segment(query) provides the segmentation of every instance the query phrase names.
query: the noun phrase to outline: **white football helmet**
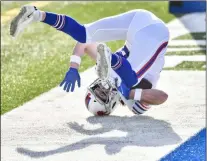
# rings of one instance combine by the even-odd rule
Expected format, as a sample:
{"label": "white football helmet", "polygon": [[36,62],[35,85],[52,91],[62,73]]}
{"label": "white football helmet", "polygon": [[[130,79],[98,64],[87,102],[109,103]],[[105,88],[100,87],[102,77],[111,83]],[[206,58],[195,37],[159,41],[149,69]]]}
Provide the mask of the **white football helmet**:
{"label": "white football helmet", "polygon": [[109,81],[104,81],[99,78],[98,77],[87,89],[87,90],[85,98],[85,104],[89,112],[90,112],[94,115],[102,116],[111,114],[115,109],[117,107],[120,98],[116,89],[117,88],[113,88]]}

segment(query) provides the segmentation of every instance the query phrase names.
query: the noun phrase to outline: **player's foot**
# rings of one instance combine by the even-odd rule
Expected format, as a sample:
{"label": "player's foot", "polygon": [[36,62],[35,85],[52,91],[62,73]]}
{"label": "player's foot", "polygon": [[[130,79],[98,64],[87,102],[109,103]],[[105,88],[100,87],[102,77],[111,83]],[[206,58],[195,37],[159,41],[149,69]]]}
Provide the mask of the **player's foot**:
{"label": "player's foot", "polygon": [[97,46],[97,59],[96,70],[98,77],[104,80],[107,80],[109,77],[110,72],[111,68],[111,51],[107,46],[106,44],[102,43]]}
{"label": "player's foot", "polygon": [[35,21],[38,21],[38,17],[40,17],[40,11],[35,8],[37,7],[31,6],[23,6],[17,16],[11,21],[10,28],[10,35],[14,37],[16,37],[31,23]]}

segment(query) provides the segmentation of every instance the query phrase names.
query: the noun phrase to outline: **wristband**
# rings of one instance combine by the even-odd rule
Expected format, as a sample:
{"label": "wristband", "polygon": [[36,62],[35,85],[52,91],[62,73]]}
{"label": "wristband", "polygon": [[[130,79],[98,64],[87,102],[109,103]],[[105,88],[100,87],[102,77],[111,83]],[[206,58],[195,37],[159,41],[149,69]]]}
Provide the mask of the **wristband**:
{"label": "wristband", "polygon": [[142,89],[135,89],[134,100],[140,101],[141,99]]}
{"label": "wristband", "polygon": [[78,64],[79,66],[81,62],[81,58],[80,57],[76,55],[72,55],[70,58],[70,62],[73,62]]}

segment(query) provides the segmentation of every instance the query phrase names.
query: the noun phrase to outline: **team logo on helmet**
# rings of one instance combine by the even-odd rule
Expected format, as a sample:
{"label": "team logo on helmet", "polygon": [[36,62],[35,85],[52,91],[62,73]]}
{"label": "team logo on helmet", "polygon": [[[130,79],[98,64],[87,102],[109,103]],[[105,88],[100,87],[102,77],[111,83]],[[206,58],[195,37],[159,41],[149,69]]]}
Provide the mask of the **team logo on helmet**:
{"label": "team logo on helmet", "polygon": [[91,99],[91,93],[88,93],[85,99],[85,104],[88,109],[88,107],[89,103]]}

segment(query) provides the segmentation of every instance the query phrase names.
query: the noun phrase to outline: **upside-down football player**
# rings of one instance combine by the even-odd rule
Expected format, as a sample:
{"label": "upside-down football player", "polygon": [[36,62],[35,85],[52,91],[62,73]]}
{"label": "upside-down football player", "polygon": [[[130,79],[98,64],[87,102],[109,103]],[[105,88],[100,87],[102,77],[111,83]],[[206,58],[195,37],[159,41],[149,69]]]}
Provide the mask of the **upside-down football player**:
{"label": "upside-down football player", "polygon": [[[169,38],[169,31],[164,22],[149,11],[143,10],[133,10],[114,16],[104,18],[89,24],[82,25],[70,16],[42,11],[33,6],[23,6],[20,12],[12,21],[10,27],[10,35],[16,38],[23,29],[33,22],[42,22],[51,26],[67,34],[77,41],[70,59],[70,67],[60,85],[64,87],[63,89],[68,92],[73,92],[77,81],[79,88],[81,79],[78,70],[81,61],[81,58],[86,52],[92,59],[96,61],[96,71],[99,78],[91,84],[88,88],[85,100],[87,108],[94,114],[97,115],[110,114],[115,108],[119,101],[128,106],[129,109],[136,114],[142,114],[150,108],[150,105],[158,105],[164,103],[167,99],[168,95],[163,91],[156,89],[155,88],[160,76],[160,73],[164,65],[164,55],[165,55]],[[125,45],[120,49],[113,53],[110,50],[104,43],[98,43],[101,42],[115,41],[117,40],[125,40]]]}

